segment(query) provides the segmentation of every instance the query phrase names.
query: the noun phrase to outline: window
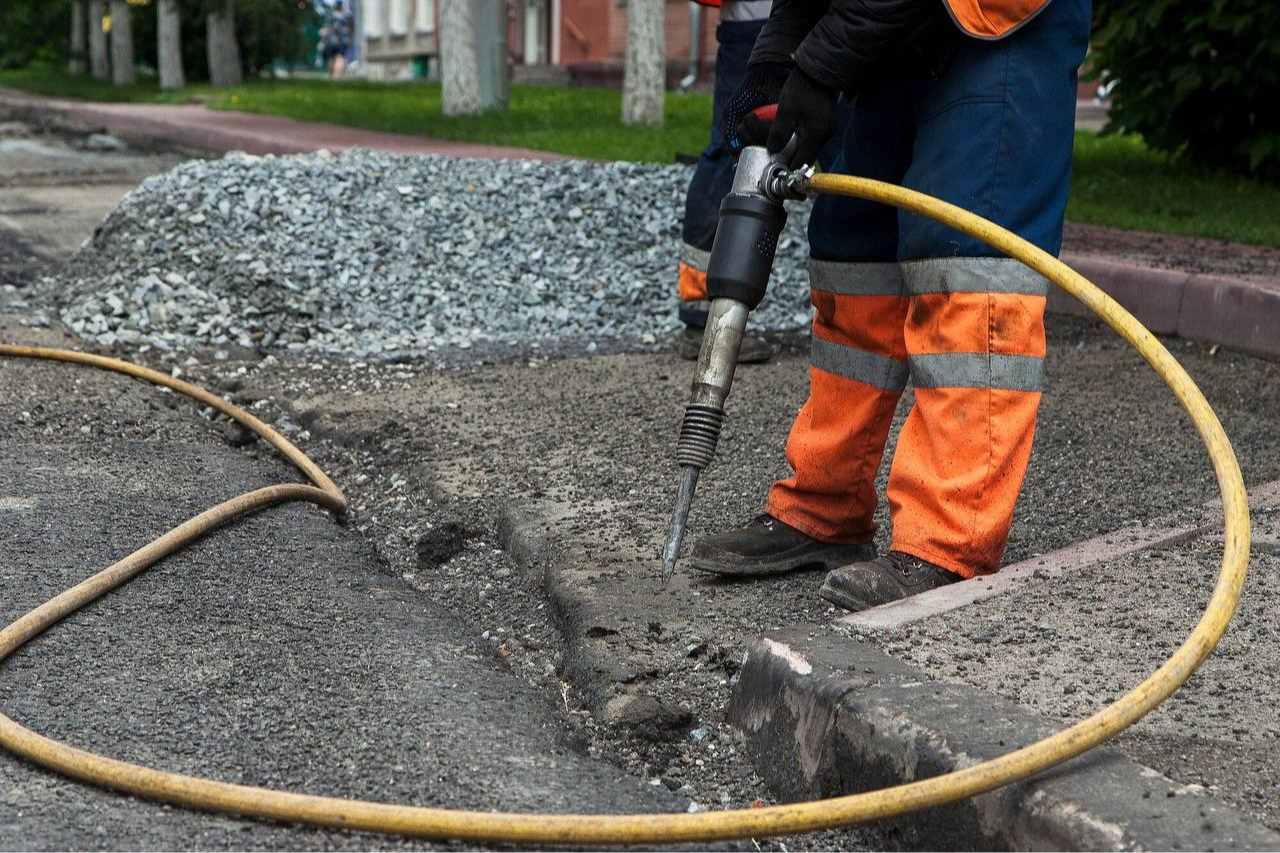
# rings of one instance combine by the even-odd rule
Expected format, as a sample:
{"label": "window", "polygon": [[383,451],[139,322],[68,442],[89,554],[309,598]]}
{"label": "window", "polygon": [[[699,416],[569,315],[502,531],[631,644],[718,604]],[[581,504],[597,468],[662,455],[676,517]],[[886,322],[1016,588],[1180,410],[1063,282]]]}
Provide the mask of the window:
{"label": "window", "polygon": [[415,27],[418,32],[430,33],[434,31],[435,19],[434,21],[435,3],[431,0],[414,0],[415,6]]}
{"label": "window", "polygon": [[363,0],[362,7],[365,11],[364,31],[367,38],[377,38],[382,36],[384,31],[385,11],[386,0]]}
{"label": "window", "polygon": [[407,4],[408,0],[390,0],[389,25],[389,29],[392,35],[401,36],[405,35],[407,31],[408,17],[408,8]]}

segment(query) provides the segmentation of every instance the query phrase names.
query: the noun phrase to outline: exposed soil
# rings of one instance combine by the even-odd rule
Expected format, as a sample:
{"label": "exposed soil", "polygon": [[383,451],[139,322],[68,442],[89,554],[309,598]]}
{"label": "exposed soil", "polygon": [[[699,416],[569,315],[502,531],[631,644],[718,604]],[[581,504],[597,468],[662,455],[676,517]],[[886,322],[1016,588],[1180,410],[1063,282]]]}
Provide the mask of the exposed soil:
{"label": "exposed soil", "polygon": [[1101,256],[1135,265],[1245,279],[1261,284],[1280,287],[1280,249],[1236,243],[1206,238],[1117,229],[1068,221],[1065,228],[1063,253]]}
{"label": "exposed soil", "polygon": [[[745,805],[770,798],[752,772],[722,712],[746,641],[767,629],[834,618],[836,611],[815,595],[822,576],[809,573],[748,583],[726,583],[681,573],[666,588],[657,583],[657,558],[675,484],[670,457],[691,366],[671,356],[625,354],[585,359],[541,360],[470,367],[266,363],[246,369],[234,383],[240,398],[305,430],[308,449],[351,489],[357,528],[369,535],[394,569],[488,635],[517,672],[545,690],[556,690],[592,733],[591,749],[708,807]],[[1213,477],[1188,421],[1144,363],[1096,323],[1053,318],[1048,383],[1036,449],[1006,557],[1010,562],[1199,503],[1213,496]],[[781,451],[791,418],[805,392],[805,363],[799,339],[776,362],[740,372],[719,459],[703,479],[689,538],[747,520],[759,509],[767,484],[786,471]],[[1274,430],[1280,364],[1183,341],[1169,341],[1226,422],[1251,483],[1280,477],[1280,437]],[[856,843],[853,838],[786,840],[788,846]],[[227,365],[191,366],[197,376],[225,376]],[[1122,599],[1130,609],[1146,605],[1140,589]],[[443,563],[462,530],[467,538],[464,549]],[[498,550],[514,539],[518,561]]]}

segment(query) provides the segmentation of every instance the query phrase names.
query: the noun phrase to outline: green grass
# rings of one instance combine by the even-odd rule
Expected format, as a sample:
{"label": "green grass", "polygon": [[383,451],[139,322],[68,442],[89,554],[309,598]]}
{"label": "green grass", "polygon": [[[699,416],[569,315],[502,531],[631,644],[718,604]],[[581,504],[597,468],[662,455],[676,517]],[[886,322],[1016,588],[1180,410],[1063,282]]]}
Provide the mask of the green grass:
{"label": "green grass", "polygon": [[1137,137],[1076,133],[1072,190],[1067,216],[1069,220],[1119,228],[1206,237],[1280,248],[1280,186],[1221,173],[1199,170],[1147,149]]}
{"label": "green grass", "polygon": [[253,81],[228,90],[195,85],[180,93],[161,92],[153,78],[143,78],[136,87],[116,88],[105,82],[77,78],[58,71],[20,70],[0,72],[0,83],[47,96],[150,103],[180,103],[193,96],[212,98],[207,105],[214,109],[238,110],[458,141],[529,148],[603,160],[673,162],[676,153],[697,155],[709,139],[710,96],[698,93],[667,95],[664,127],[659,129],[623,126],[620,120],[620,92],[607,89],[512,86],[508,109],[473,117],[443,117],[439,84],[424,83],[374,83],[359,81],[333,83],[323,80]]}
{"label": "green grass", "polygon": [[[444,118],[438,84],[345,82],[335,83],[317,80],[255,81],[229,90],[194,85],[181,93],[161,93],[153,78],[145,78],[135,87],[124,89],[47,69],[0,71],[0,83],[51,96],[121,101],[179,103],[195,96],[209,98],[210,108],[256,112],[436,138],[529,148],[604,160],[672,162],[676,153],[695,154],[707,143],[711,99],[703,94],[667,95],[665,127],[658,129],[626,127],[619,121],[620,95],[616,90],[512,86],[509,109],[474,117]],[[1136,138],[1079,132],[1076,137],[1074,177],[1068,219],[1097,225],[1206,237],[1280,247],[1280,187],[1219,173],[1201,171],[1150,151]]]}

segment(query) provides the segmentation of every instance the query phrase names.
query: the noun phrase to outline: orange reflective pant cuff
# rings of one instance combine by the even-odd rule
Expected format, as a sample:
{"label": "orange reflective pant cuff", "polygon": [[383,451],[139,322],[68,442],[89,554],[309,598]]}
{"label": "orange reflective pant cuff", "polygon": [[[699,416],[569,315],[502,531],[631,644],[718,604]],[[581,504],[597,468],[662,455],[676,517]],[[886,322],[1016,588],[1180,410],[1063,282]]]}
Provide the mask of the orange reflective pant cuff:
{"label": "orange reflective pant cuff", "polygon": [[708,299],[706,283],[706,271],[698,269],[684,262],[679,262],[678,292],[679,299],[684,302],[703,301]]}
{"label": "orange reflective pant cuff", "polygon": [[770,493],[765,510],[769,515],[798,530],[814,540],[835,545],[861,545],[873,541],[875,526],[871,522],[869,532],[851,535],[834,532],[820,519],[815,518],[805,511],[803,505],[793,503],[784,497],[779,497],[776,489]]}

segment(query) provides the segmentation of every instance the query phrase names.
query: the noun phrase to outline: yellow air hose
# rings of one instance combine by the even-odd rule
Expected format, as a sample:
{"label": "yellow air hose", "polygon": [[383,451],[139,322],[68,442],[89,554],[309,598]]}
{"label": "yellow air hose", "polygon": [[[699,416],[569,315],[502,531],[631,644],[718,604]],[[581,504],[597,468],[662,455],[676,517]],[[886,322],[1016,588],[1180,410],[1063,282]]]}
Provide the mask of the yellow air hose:
{"label": "yellow air hose", "polygon": [[[821,173],[811,179],[811,190],[874,200],[930,217],[979,239],[1023,262],[1083,302],[1136,349],[1171,389],[1195,425],[1212,460],[1223,502],[1226,529],[1223,563],[1214,591],[1198,624],[1172,656],[1141,684],[1106,708],[1052,736],[991,761],[943,775],[877,791],[768,808],[657,815],[560,815],[459,811],[323,797],[225,783],[161,771],[82,751],[41,736],[0,714],[0,745],[33,763],[85,782],[165,803],[259,818],[382,833],[518,844],[646,845],[782,835],[842,827],[940,806],[1024,780],[1086,752],[1131,725],[1171,695],[1211,653],[1225,631],[1240,596],[1247,568],[1250,541],[1247,496],[1238,464],[1220,422],[1191,378],[1157,339],[1112,299],[1064,264],[1005,229],[953,205],[901,187],[861,178]],[[158,372],[113,359],[62,350],[0,345],[0,356],[66,361],[114,371],[173,389],[232,417],[280,450],[315,486],[279,485],[244,494],[196,516],[98,574],[41,605],[0,631],[0,662],[46,628],[228,520],[285,501],[309,501],[337,513],[346,509],[343,494],[300,450],[255,417],[201,389]]]}

